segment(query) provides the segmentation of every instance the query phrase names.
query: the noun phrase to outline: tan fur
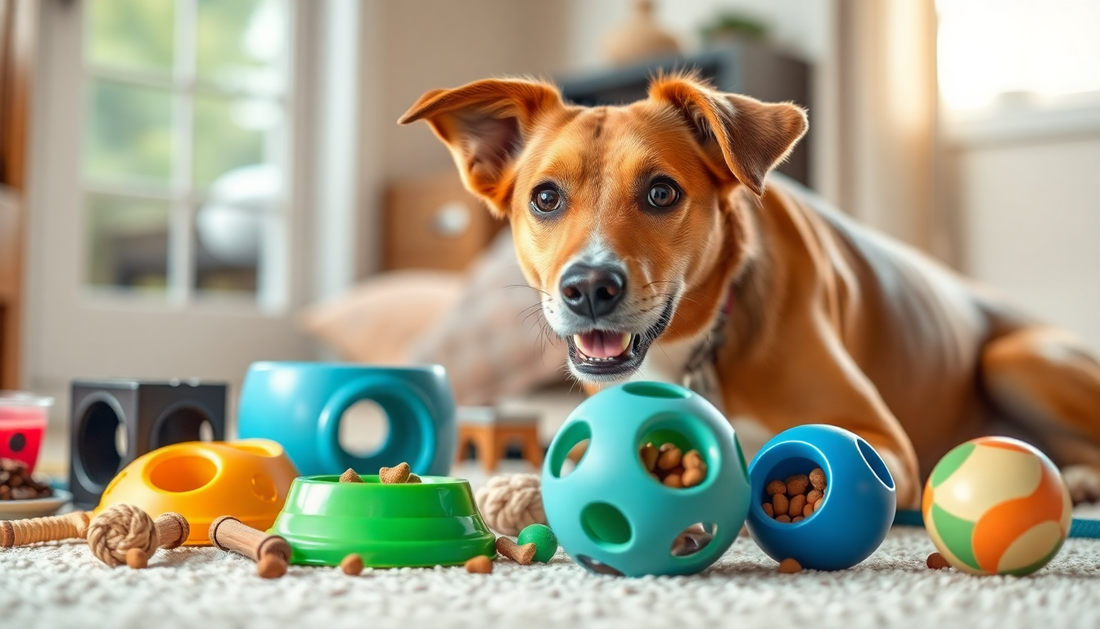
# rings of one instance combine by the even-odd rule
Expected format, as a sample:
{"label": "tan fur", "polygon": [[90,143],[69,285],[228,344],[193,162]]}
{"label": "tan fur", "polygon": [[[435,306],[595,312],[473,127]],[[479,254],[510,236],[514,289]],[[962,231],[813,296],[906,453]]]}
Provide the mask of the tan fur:
{"label": "tan fur", "polygon": [[[1040,325],[927,257],[854,224],[794,184],[767,181],[767,175],[806,131],[806,114],[791,104],[766,104],[747,97],[717,92],[689,75],[656,78],[646,100],[620,107],[581,108],[564,104],[554,86],[534,81],[485,79],[457,89],[429,91],[401,120],[402,124],[425,118],[451,151],[469,189],[510,220],[521,265],[531,285],[544,291],[543,311],[551,322],[561,307],[557,283],[564,266],[595,238],[627,266],[627,288],[621,309],[642,321],[673,299],[675,314],[649,353],[661,352],[661,345],[706,334],[730,291],[733,305],[716,365],[726,415],[750,419],[772,434],[798,424],[827,423],[853,430],[872,444],[885,459],[898,488],[899,507],[918,506],[922,476],[952,445],[987,432],[1017,434],[1044,448],[1061,466],[1071,466],[1075,500],[1100,498],[1100,365],[1073,336]],[[673,178],[685,195],[672,211],[654,212],[643,203],[646,183],[655,172]],[[530,209],[531,190],[549,179],[563,189],[568,206],[550,221]]]}

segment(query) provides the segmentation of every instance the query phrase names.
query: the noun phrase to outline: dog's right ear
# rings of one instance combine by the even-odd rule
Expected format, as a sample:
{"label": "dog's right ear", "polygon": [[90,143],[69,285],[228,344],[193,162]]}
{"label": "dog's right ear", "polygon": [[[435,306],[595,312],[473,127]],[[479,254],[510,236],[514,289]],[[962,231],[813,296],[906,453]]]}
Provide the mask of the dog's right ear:
{"label": "dog's right ear", "polygon": [[433,90],[426,93],[398,120],[401,125],[424,119],[450,150],[467,188],[488,202],[491,210],[498,214],[507,214],[514,180],[514,162],[538,120],[546,114],[564,108],[558,89],[546,83],[515,79],[485,79],[451,90]]}

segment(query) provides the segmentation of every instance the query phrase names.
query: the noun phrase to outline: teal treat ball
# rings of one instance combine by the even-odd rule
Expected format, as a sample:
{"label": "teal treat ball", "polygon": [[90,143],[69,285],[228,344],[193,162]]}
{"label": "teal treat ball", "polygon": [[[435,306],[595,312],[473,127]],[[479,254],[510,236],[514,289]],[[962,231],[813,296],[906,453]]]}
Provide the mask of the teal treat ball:
{"label": "teal treat ball", "polygon": [[550,528],[542,524],[531,524],[523,529],[519,534],[517,543],[521,545],[532,543],[536,544],[536,552],[534,560],[545,563],[550,561],[556,552],[558,546],[558,542],[556,537]]}
{"label": "teal treat ball", "polygon": [[[568,418],[551,445],[541,473],[543,501],[548,523],[564,549],[578,564],[595,573],[631,576],[696,574],[711,565],[735,542],[749,510],[751,492],[746,463],[731,424],[711,403],[686,388],[663,383],[633,382],[605,389],[581,403]],[[683,452],[697,450],[708,468],[703,482],[686,489],[665,486],[645,468],[638,452],[646,443],[675,445]],[[686,552],[676,538],[700,524],[712,537]],[[584,454],[571,470],[566,464],[569,452],[581,442],[588,442]]]}

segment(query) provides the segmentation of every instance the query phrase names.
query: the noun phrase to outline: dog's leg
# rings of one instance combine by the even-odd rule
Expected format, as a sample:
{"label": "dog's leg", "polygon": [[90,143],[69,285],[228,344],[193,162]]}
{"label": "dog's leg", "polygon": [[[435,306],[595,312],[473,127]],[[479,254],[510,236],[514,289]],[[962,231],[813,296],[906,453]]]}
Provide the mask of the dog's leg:
{"label": "dog's leg", "polygon": [[[775,348],[763,362],[750,362],[725,375],[723,381],[730,383],[724,396],[732,416],[757,417],[764,426],[775,432],[798,425],[816,423],[832,425],[849,430],[866,440],[882,458],[894,482],[899,509],[917,509],[920,505],[921,486],[916,452],[900,423],[886,405],[872,382],[858,367],[835,335],[826,333],[807,337],[791,336],[784,340],[792,345]],[[784,357],[798,356],[794,362]]]}
{"label": "dog's leg", "polygon": [[1039,446],[1061,467],[1075,502],[1100,500],[1100,363],[1078,339],[1068,332],[1048,327],[1024,327],[997,338],[984,348],[982,358],[984,384],[995,405],[1014,422],[1035,436]]}

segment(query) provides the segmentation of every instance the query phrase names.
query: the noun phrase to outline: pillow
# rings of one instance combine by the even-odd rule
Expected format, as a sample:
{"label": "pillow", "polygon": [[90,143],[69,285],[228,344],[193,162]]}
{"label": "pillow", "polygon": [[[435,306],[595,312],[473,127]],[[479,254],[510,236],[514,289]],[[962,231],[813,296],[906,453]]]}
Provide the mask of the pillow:
{"label": "pillow", "polygon": [[495,405],[504,396],[523,394],[548,384],[565,381],[566,344],[551,334],[545,336],[539,291],[528,286],[519,266],[509,229],[503,229],[470,267],[461,298],[425,335],[414,342],[409,354],[415,362],[439,363],[447,368],[459,405]]}
{"label": "pillow", "polygon": [[340,297],[308,308],[299,318],[303,327],[335,349],[342,359],[354,362],[397,365],[410,363],[408,352],[411,345],[456,305],[462,295],[464,280],[461,273],[405,270],[379,274],[363,282]]}
{"label": "pillow", "polygon": [[433,271],[395,271],[378,274],[337,299],[308,308],[300,318],[305,329],[335,348],[344,360],[377,364],[437,363],[445,366],[459,405],[496,405],[502,397],[523,394],[550,383],[565,381],[566,344],[552,335],[544,336],[539,292],[528,286],[517,262],[509,229],[504,229],[464,273]]}

